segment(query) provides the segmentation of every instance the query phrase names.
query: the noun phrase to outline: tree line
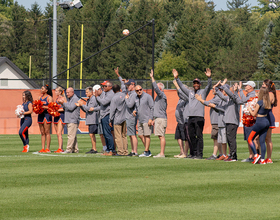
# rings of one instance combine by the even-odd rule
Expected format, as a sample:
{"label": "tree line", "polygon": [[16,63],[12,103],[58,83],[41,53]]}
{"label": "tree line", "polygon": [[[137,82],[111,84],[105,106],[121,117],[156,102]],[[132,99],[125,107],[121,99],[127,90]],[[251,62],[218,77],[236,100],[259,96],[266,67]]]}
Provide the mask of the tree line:
{"label": "tree line", "polygon": [[[81,61],[81,26],[84,25],[83,40],[83,58],[87,58],[125,36],[121,32],[127,28],[131,33],[155,18],[155,75],[156,79],[172,80],[172,69],[176,68],[183,80],[191,80],[196,77],[205,79],[204,68],[211,68],[214,79],[228,78],[230,80],[261,80],[268,78],[275,80],[280,80],[280,59],[279,55],[280,35],[280,14],[278,9],[269,9],[269,0],[259,0],[259,7],[251,7],[247,4],[247,0],[237,0],[227,1],[229,10],[221,11],[216,11],[213,1],[195,0],[82,0],[84,7],[80,9],[67,10],[57,7],[58,39],[58,74],[67,68],[68,38],[68,28],[70,24],[70,66]],[[37,79],[48,78],[49,66],[49,20],[54,15],[51,0],[43,10],[36,2],[28,10],[12,0],[1,0],[0,5],[0,56],[6,56],[28,75],[29,69],[29,59],[31,55],[32,71],[31,78]],[[116,77],[113,69],[118,66],[121,74],[124,78],[149,79],[149,71],[152,66],[152,25],[148,25],[136,33],[83,63],[83,79],[115,79]],[[80,65],[70,70],[70,79],[80,79]],[[65,79],[67,73],[63,73],[57,78]]]}

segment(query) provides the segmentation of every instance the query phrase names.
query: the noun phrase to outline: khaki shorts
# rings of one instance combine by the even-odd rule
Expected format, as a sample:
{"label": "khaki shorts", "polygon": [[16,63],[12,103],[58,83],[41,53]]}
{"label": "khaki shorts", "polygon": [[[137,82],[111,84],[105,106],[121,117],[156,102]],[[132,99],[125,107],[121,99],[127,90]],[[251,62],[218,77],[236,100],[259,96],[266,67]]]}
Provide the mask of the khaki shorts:
{"label": "khaki shorts", "polygon": [[165,133],[167,125],[167,119],[163,118],[156,118],[155,121],[155,128],[154,130],[155,136],[165,136]]}
{"label": "khaki shorts", "polygon": [[218,133],[219,127],[218,129],[218,124],[213,124],[212,126],[211,135],[211,139],[213,139],[217,140],[218,138]]}
{"label": "khaki shorts", "polygon": [[152,132],[151,126],[148,126],[148,123],[138,123],[138,135],[150,136]]}

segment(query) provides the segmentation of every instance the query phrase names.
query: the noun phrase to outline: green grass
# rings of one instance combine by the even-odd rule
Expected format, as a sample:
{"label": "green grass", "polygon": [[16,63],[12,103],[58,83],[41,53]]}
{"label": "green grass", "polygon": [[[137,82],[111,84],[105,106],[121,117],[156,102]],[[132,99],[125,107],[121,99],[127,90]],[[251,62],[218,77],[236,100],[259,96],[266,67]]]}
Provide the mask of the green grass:
{"label": "green grass", "polygon": [[[0,135],[0,168],[1,172],[0,185],[0,219],[280,219],[279,209],[280,185],[280,149],[278,144],[280,140],[280,135],[273,135],[274,149],[272,158],[275,163],[264,165],[255,165],[239,162],[248,156],[247,143],[243,141],[243,136],[238,134],[238,162],[228,163],[221,161],[215,161],[180,159],[175,159],[172,155],[179,154],[179,149],[173,135],[167,135],[166,158],[107,157],[99,155],[89,155],[83,154],[90,149],[90,140],[88,135],[78,135],[80,154],[57,155],[53,153],[46,155],[32,154],[40,149],[40,135],[30,135],[30,153],[25,154],[21,153],[22,145],[20,138],[16,135]],[[204,158],[211,156],[213,148],[213,142],[208,135],[204,135]],[[157,137],[152,137],[151,150],[154,155],[159,153],[159,141]],[[51,151],[57,149],[57,136],[52,135]],[[139,153],[145,150],[139,140]],[[98,150],[101,151],[101,145],[98,137]]]}

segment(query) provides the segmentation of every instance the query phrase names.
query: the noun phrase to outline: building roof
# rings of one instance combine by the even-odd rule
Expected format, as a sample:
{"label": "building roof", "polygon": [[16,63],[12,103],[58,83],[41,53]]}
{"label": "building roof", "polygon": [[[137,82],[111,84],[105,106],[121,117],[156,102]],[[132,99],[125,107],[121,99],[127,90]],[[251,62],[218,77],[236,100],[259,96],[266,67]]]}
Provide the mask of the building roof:
{"label": "building roof", "polygon": [[6,57],[0,57],[0,66],[5,63],[9,64],[17,73],[18,74],[24,79],[28,79],[25,81],[35,88],[39,88],[41,87],[32,80],[27,80],[30,79],[24,72],[20,69],[10,60]]}

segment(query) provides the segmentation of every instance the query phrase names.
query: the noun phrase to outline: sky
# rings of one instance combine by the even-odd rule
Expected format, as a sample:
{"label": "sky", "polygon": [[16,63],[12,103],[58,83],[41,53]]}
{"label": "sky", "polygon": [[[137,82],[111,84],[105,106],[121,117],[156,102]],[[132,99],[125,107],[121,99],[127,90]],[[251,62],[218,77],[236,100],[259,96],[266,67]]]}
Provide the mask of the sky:
{"label": "sky", "polygon": [[[34,2],[36,1],[40,6],[43,12],[49,0],[14,0],[16,1],[21,5],[23,5],[26,9],[30,9],[32,4],[36,3]],[[215,10],[227,10],[227,6],[226,4],[227,0],[213,0],[216,6]],[[258,5],[258,1],[256,0],[249,0],[248,3],[252,6],[256,6]],[[80,1],[83,2],[83,0]]]}

